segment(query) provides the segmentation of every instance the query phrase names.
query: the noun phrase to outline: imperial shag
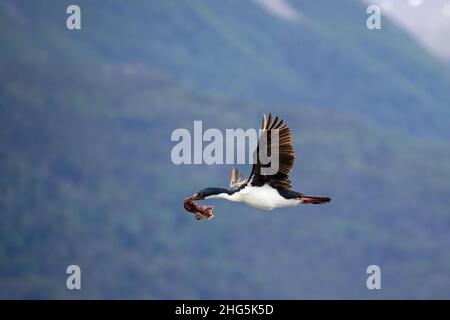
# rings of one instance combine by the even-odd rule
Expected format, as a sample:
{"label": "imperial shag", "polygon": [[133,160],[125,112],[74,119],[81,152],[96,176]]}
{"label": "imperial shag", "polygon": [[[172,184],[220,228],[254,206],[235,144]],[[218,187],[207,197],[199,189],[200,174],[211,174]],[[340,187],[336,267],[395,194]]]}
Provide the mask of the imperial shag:
{"label": "imperial shag", "polygon": [[[286,124],[283,125],[283,121],[276,116],[274,120],[270,113],[267,120],[264,114],[262,124],[262,133],[258,142],[258,145],[253,155],[255,159],[250,176],[247,180],[239,176],[237,170],[233,170],[231,175],[230,184],[231,190],[220,188],[211,187],[203,189],[193,195],[190,199],[195,200],[200,200],[218,198],[236,202],[241,202],[251,207],[263,210],[269,210],[291,206],[295,206],[302,203],[307,204],[320,204],[330,202],[331,198],[320,196],[310,196],[291,190],[291,183],[289,179],[289,174],[292,169],[295,158],[295,153],[292,144],[292,139],[290,131]],[[267,149],[266,155],[270,154],[271,146],[272,141],[271,137],[277,129],[279,139],[277,147],[279,155],[279,168],[277,172],[271,175],[266,175],[262,174],[261,169],[270,167],[271,163],[262,164],[259,149],[263,147]]]}

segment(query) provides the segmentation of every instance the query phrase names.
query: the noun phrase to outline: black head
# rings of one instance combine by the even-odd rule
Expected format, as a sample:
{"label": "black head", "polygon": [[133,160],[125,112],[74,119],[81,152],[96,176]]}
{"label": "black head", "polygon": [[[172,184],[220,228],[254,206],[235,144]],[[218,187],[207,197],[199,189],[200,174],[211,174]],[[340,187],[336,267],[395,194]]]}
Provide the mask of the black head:
{"label": "black head", "polygon": [[215,195],[223,193],[231,194],[234,192],[223,188],[208,187],[201,190],[194,194],[192,197],[193,200],[202,200],[208,197],[209,196]]}

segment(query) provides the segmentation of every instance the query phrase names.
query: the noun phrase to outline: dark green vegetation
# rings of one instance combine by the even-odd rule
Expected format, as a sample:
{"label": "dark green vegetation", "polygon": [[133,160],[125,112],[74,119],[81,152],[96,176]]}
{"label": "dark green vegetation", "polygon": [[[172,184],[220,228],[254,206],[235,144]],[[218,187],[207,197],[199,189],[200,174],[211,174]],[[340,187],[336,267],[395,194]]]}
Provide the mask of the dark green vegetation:
{"label": "dark green vegetation", "polygon": [[[450,298],[450,182],[449,69],[437,63],[403,33],[385,21],[383,32],[373,33],[365,30],[365,8],[353,1],[295,2],[303,16],[303,23],[290,23],[271,16],[251,1],[160,1],[156,2],[82,1],[83,31],[71,33],[64,28],[66,2],[4,1],[0,6],[1,45],[0,54],[0,297],[18,298],[370,298]],[[191,128],[194,120],[204,120],[204,128],[256,127],[262,113],[270,111],[283,115],[292,128],[298,159],[292,178],[294,189],[308,193],[329,195],[334,199],[330,205],[297,207],[266,213],[235,204],[216,202],[214,221],[198,223],[182,209],[182,198],[205,186],[226,186],[230,166],[174,166],[170,160],[172,130],[180,127]],[[65,286],[65,267],[77,263],[82,269],[82,292],[69,292]],[[382,291],[372,292],[365,289],[366,266],[377,263],[382,269]]]}

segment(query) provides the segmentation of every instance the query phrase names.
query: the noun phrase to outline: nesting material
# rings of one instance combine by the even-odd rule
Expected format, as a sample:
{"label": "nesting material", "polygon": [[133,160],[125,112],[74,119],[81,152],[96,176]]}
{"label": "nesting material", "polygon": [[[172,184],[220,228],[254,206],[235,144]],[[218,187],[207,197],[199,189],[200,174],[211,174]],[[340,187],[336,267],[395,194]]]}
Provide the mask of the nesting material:
{"label": "nesting material", "polygon": [[212,212],[213,212],[213,208],[212,206],[202,205],[196,205],[192,199],[192,197],[189,197],[184,199],[184,206],[185,210],[189,212],[194,213],[196,221],[197,220],[203,220],[201,219],[211,220],[214,216]]}

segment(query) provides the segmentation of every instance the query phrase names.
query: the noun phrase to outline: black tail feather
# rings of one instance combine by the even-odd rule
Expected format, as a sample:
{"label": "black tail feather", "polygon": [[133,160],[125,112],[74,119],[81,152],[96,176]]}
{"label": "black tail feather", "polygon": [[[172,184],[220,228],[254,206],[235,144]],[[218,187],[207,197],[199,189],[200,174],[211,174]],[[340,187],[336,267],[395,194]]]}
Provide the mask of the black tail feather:
{"label": "black tail feather", "polygon": [[327,203],[331,201],[331,198],[329,197],[315,196],[311,196],[303,195],[298,199],[302,200],[302,203],[309,204],[320,204]]}

